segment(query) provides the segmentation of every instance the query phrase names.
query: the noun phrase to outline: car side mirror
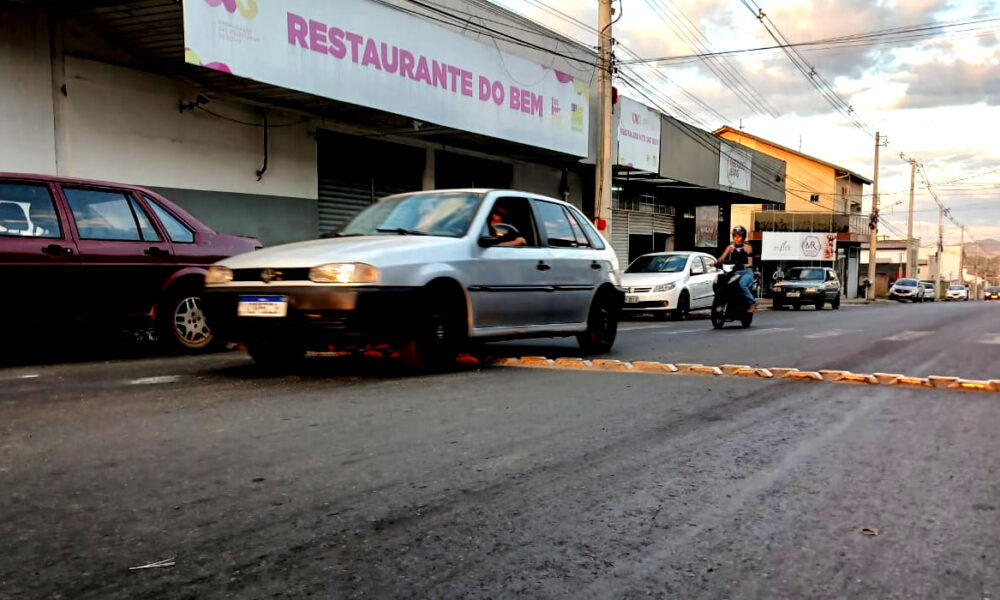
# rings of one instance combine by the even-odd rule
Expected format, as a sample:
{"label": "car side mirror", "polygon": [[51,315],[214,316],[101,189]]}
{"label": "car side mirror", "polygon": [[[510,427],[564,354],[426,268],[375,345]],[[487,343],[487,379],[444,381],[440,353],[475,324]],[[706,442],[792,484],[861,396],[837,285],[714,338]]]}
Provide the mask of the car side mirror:
{"label": "car side mirror", "polygon": [[483,248],[488,248],[497,245],[502,241],[500,239],[494,236],[481,236],[478,240],[478,245]]}

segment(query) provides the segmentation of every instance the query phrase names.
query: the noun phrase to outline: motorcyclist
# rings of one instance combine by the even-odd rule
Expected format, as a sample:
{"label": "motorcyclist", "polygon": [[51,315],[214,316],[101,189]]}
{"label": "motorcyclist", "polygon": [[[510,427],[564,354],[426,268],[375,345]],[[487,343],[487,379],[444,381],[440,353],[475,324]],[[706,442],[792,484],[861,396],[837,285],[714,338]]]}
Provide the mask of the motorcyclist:
{"label": "motorcyclist", "polygon": [[717,262],[721,263],[729,258],[734,265],[740,276],[739,281],[740,288],[749,305],[748,312],[752,313],[756,311],[756,300],[751,292],[750,287],[754,281],[752,247],[744,242],[748,231],[742,226],[736,226],[732,231],[733,243],[727,247]]}

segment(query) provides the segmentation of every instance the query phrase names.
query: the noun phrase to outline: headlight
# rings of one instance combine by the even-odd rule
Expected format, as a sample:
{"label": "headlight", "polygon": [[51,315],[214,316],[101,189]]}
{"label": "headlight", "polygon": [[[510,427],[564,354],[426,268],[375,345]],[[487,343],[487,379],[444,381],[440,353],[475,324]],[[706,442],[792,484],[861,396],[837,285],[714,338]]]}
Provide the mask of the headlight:
{"label": "headlight", "polygon": [[821,290],[820,289],[819,287],[811,287],[813,288],[809,288],[807,291],[811,293],[817,293]]}
{"label": "headlight", "polygon": [[666,283],[668,284],[663,284],[655,286],[652,291],[654,293],[658,293],[671,291],[676,287],[676,283]]}
{"label": "headlight", "polygon": [[330,263],[311,268],[309,272],[309,279],[314,282],[323,283],[355,284],[374,283],[378,281],[378,269],[370,265],[362,263]]}
{"label": "headlight", "polygon": [[233,271],[227,267],[219,266],[210,266],[207,271],[205,278],[205,284],[209,285],[214,284],[223,284],[233,281]]}

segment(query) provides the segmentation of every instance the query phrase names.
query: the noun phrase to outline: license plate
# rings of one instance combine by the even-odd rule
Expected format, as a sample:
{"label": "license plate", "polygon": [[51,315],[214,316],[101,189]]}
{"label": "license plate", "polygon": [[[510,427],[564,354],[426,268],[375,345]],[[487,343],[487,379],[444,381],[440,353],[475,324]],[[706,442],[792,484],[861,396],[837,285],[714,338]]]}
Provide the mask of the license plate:
{"label": "license plate", "polygon": [[788,292],[786,295],[787,297],[794,298],[800,297],[800,292],[796,292]]}
{"label": "license plate", "polygon": [[245,317],[285,317],[287,314],[287,296],[240,296],[237,310],[238,316]]}
{"label": "license plate", "polygon": [[637,295],[626,295],[625,298],[625,303],[638,303],[639,299]]}

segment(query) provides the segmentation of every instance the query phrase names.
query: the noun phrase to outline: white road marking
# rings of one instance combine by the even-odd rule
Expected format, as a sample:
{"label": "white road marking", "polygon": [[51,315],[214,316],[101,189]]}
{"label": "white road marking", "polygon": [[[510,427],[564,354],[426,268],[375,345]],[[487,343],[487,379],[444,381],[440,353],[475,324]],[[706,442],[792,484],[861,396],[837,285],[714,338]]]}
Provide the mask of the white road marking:
{"label": "white road marking", "polygon": [[710,330],[707,328],[703,328],[699,329],[678,330],[658,332],[659,335],[672,335],[694,333],[704,333]]}
{"label": "white road marking", "polygon": [[761,333],[770,333],[792,331],[794,328],[782,328],[768,328],[756,329],[750,330],[754,333],[760,334]]}
{"label": "white road marking", "polygon": [[38,378],[40,374],[31,373],[33,374],[27,374],[12,376],[8,376],[0,377],[0,381],[22,380],[27,379],[31,379]]}
{"label": "white road marking", "polygon": [[836,329],[820,332],[803,336],[806,339],[820,339],[861,332],[863,330],[851,329],[848,330]]}
{"label": "white road marking", "polygon": [[668,324],[662,324],[658,325],[640,325],[629,327],[619,327],[618,330],[621,331],[634,331],[650,329],[661,329],[666,328],[671,326]]}
{"label": "white road marking", "polygon": [[996,344],[1000,345],[1000,333],[991,333],[987,334],[985,338],[981,339],[978,343],[989,344]]}
{"label": "white road marking", "polygon": [[883,338],[884,341],[912,341],[936,333],[933,331],[903,331],[893,335]]}
{"label": "white road marking", "polygon": [[155,376],[137,379],[130,381],[131,384],[136,385],[147,385],[171,383],[178,381],[182,377],[179,375],[164,375],[162,376]]}

